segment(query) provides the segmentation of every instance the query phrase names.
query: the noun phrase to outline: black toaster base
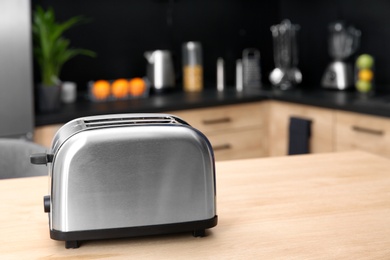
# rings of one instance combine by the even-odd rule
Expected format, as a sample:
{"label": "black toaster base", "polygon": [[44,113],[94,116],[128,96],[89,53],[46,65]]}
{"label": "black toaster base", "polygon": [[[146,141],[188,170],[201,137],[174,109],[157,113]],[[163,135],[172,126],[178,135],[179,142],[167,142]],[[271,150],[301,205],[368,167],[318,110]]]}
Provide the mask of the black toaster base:
{"label": "black toaster base", "polygon": [[117,238],[135,237],[142,236],[174,233],[187,232],[192,232],[193,236],[197,237],[201,237],[205,236],[205,229],[211,228],[217,225],[218,219],[217,215],[212,218],[204,220],[187,222],[157,225],[147,226],[142,226],[123,228],[119,228],[95,230],[76,231],[66,232],[55,230],[50,230],[50,237],[55,240],[65,241],[65,248],[78,248],[80,245],[80,241],[91,240],[95,240]]}

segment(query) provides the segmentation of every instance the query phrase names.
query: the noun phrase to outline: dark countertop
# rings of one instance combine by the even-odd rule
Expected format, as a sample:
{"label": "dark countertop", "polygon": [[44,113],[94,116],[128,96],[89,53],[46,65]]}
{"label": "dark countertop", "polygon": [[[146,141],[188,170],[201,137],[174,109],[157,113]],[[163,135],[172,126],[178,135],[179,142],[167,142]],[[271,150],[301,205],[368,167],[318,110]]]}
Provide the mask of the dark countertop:
{"label": "dark countertop", "polygon": [[226,105],[235,104],[265,100],[276,100],[320,107],[361,113],[366,114],[386,117],[390,117],[390,94],[378,94],[368,97],[360,94],[355,91],[342,91],[321,89],[317,88],[312,90],[308,89],[297,89],[285,91],[277,91],[267,87],[262,89],[246,91],[242,93],[237,93],[233,88],[227,89],[224,92],[220,93],[213,89],[205,89],[202,93],[196,94],[190,94],[182,92],[176,92],[157,95],[152,95],[147,98],[96,103],[90,101],[84,98],[80,98],[77,102],[70,104],[64,104],[59,112],[47,114],[36,114],[35,121],[36,126],[65,123],[75,118],[86,116],[103,114],[124,113],[141,113],[160,112]]}

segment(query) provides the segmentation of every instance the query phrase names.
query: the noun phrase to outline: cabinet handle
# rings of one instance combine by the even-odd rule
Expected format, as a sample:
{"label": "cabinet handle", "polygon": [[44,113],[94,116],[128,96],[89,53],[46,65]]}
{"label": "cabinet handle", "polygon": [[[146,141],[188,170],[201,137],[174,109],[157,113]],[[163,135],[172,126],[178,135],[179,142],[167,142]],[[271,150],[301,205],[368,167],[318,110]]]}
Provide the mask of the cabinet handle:
{"label": "cabinet handle", "polygon": [[221,117],[223,118],[210,119],[206,119],[201,122],[204,122],[202,123],[206,125],[217,124],[224,123],[228,123],[232,121],[230,117]]}
{"label": "cabinet handle", "polygon": [[229,144],[223,144],[219,145],[213,146],[213,150],[215,151],[228,150],[232,148],[233,147]]}
{"label": "cabinet handle", "polygon": [[352,126],[352,129],[357,132],[360,132],[370,134],[381,136],[384,135],[384,131],[383,130],[379,130],[367,128],[362,127],[358,126]]}

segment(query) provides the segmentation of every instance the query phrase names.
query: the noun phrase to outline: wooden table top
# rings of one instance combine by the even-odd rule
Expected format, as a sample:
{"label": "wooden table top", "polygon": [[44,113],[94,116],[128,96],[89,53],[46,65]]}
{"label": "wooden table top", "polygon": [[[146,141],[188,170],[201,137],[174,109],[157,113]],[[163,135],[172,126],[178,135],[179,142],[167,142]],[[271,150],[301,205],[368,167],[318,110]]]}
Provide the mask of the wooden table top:
{"label": "wooden table top", "polygon": [[81,259],[137,259],[145,258],[174,259],[194,258],[201,259],[381,259],[390,259],[390,160],[363,152],[342,152],[344,153],[323,154],[218,162],[216,167],[217,171],[217,212],[220,220],[217,226],[207,231],[207,236],[202,238],[193,238],[190,233],[137,238],[90,241],[83,242],[79,249],[64,249],[64,243],[49,239],[48,215],[43,212],[43,196],[48,194],[48,177],[40,177],[0,180],[0,259],[61,259],[67,257]]}

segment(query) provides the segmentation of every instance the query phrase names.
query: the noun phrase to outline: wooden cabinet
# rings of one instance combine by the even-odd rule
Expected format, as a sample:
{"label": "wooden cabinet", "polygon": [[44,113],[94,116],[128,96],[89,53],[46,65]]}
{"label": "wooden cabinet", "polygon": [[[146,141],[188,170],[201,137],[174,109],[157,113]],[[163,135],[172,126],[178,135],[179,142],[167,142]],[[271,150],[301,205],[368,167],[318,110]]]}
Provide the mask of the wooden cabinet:
{"label": "wooden cabinet", "polygon": [[336,111],[335,138],[335,150],[340,151],[358,149],[389,157],[390,157],[390,120],[388,119],[375,116],[371,116],[348,112]]}
{"label": "wooden cabinet", "polygon": [[[282,156],[288,154],[289,132],[289,121],[291,116],[295,116],[309,119],[313,122],[311,126],[310,153],[317,153],[358,149],[390,157],[390,120],[385,118],[310,106],[278,101],[261,101],[259,102],[195,109],[166,112],[180,117],[205,134],[211,142],[217,160],[225,160],[271,156]],[[62,124],[37,127],[35,130],[34,141],[49,148],[54,135]]]}
{"label": "wooden cabinet", "polygon": [[334,141],[333,133],[334,115],[334,111],[329,109],[324,109],[316,107],[276,101],[271,101],[269,109],[269,156],[282,156],[288,154],[289,128],[290,117],[293,116],[310,119],[312,121],[311,130],[311,135],[309,149],[311,153],[332,152],[334,149],[333,145]]}
{"label": "wooden cabinet", "polygon": [[180,117],[194,127],[198,129],[205,134],[212,144],[215,154],[216,160],[227,160],[245,158],[263,157],[268,155],[267,121],[268,115],[268,102],[258,102],[236,105],[230,105],[211,108],[194,109],[181,111],[171,111],[170,113]]}
{"label": "wooden cabinet", "polygon": [[36,127],[34,131],[34,142],[39,144],[48,148],[50,148],[52,140],[55,134],[63,124],[57,124],[53,125],[48,125],[44,126]]}
{"label": "wooden cabinet", "polygon": [[[268,156],[267,132],[268,102],[258,102],[256,103],[251,103],[235,105],[220,106],[212,108],[192,109],[166,112],[180,117],[205,134],[212,144],[215,154],[216,160],[226,160]],[[56,132],[62,125],[62,124],[39,127],[35,128],[34,141],[49,148],[52,140]]]}

